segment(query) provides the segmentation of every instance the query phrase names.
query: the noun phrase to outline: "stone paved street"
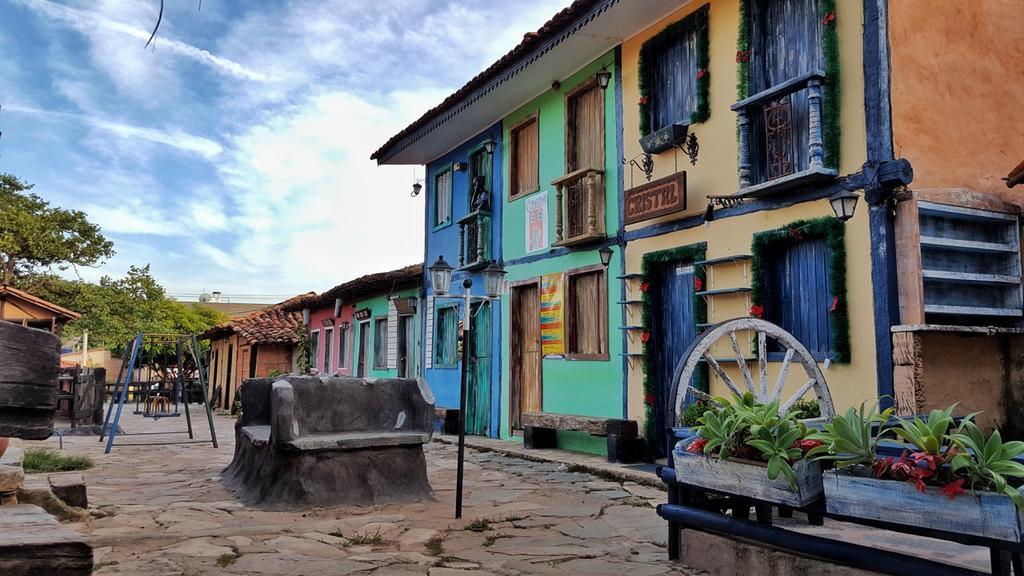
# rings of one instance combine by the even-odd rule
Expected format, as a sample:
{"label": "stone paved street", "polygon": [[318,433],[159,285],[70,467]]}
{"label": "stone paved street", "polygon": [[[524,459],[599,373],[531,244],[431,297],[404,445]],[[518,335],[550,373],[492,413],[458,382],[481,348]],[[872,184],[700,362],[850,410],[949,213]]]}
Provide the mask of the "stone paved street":
{"label": "stone paved street", "polygon": [[[318,574],[427,574],[434,576],[505,574],[611,575],[698,574],[679,565],[670,566],[666,560],[665,527],[652,508],[665,497],[652,487],[603,480],[589,474],[570,471],[562,464],[528,461],[491,452],[467,451],[465,508],[462,520],[454,521],[455,447],[435,442],[426,447],[429,477],[437,499],[430,503],[369,508],[333,508],[294,512],[263,511],[244,507],[218,481],[218,473],[229,463],[233,452],[233,418],[216,417],[220,449],[204,444],[169,446],[117,446],[106,456],[96,437],[65,437],[65,452],[93,455],[98,467],[85,473],[94,517],[90,522],[69,525],[89,536],[100,575],[286,574],[295,576]],[[184,429],[184,419],[145,420],[131,414],[122,418],[122,427],[133,433]],[[181,434],[118,437],[124,444],[187,438]],[[197,438],[209,438],[203,419],[197,419]],[[21,443],[55,445],[56,438],[43,443]]]}

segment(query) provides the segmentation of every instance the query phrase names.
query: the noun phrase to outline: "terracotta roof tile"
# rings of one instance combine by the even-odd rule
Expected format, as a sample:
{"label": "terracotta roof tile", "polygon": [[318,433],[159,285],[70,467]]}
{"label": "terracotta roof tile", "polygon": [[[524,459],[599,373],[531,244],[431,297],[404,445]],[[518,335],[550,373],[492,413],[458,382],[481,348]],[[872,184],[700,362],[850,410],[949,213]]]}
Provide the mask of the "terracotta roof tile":
{"label": "terracotta roof tile", "polygon": [[284,309],[295,302],[315,295],[313,292],[294,297],[278,304],[257,311],[245,316],[214,327],[198,336],[203,339],[216,339],[236,333],[250,344],[296,344],[298,340],[298,331],[302,324],[302,314],[298,312]]}

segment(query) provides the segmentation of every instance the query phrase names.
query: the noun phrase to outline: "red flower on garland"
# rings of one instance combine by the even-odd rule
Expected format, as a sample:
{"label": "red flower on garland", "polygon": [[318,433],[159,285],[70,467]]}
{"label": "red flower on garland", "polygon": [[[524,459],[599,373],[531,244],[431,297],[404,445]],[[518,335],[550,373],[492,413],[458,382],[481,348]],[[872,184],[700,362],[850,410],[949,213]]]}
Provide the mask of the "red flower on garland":
{"label": "red flower on garland", "polygon": [[639,100],[639,105],[644,106],[648,105],[649,101],[649,100],[648,96],[644,95],[645,96],[641,96]]}
{"label": "red flower on garland", "polygon": [[703,286],[703,282],[701,278],[697,277],[695,277],[694,282],[695,291],[702,291]]}
{"label": "red flower on garland", "polygon": [[641,340],[644,344],[645,343],[649,342],[651,335],[649,331],[645,331],[641,333]]}
{"label": "red flower on garland", "polygon": [[656,402],[656,398],[655,394],[648,392],[647,394],[646,392],[644,399],[645,403],[649,406],[653,406]]}
{"label": "red flower on garland", "polygon": [[839,305],[839,300],[838,296],[834,296],[830,308],[830,312],[834,312],[838,309]]}
{"label": "red flower on garland", "polygon": [[748,63],[750,60],[750,50],[742,50],[736,52],[736,63]]}
{"label": "red flower on garland", "polygon": [[701,68],[697,70],[696,74],[696,78],[699,80],[704,78],[707,74],[707,69],[703,68]]}
{"label": "red flower on garland", "polygon": [[834,11],[830,11],[823,17],[822,22],[826,26],[834,23],[837,19],[836,12]]}
{"label": "red flower on garland", "polygon": [[963,484],[965,479],[960,478],[944,486],[940,490],[940,492],[951,500],[955,500],[956,497],[964,493]]}
{"label": "red flower on garland", "polygon": [[686,449],[688,453],[700,454],[704,453],[704,448],[707,443],[706,439],[698,437],[688,445]]}
{"label": "red flower on garland", "polygon": [[801,231],[797,228],[790,228],[788,231],[789,235],[798,241],[804,238]]}
{"label": "red flower on garland", "polygon": [[639,289],[641,293],[645,293],[649,291],[650,285],[648,282],[642,282],[640,285]]}
{"label": "red flower on garland", "polygon": [[753,305],[750,309],[750,315],[756,318],[762,318],[764,313],[764,305]]}

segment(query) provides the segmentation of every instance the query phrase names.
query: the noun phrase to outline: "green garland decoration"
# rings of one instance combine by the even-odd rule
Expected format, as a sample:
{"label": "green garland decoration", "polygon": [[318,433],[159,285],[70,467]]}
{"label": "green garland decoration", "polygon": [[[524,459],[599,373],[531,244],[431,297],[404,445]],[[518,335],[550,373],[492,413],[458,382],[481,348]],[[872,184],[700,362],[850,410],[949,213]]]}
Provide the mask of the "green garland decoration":
{"label": "green garland decoration", "polygon": [[[825,166],[838,170],[840,162],[841,142],[841,72],[837,23],[837,0],[821,0],[820,9],[822,28],[822,47],[825,63],[825,84],[826,94],[823,110],[823,122],[825,161]],[[739,6],[739,28],[737,38],[737,101],[741,101],[750,96],[751,22],[750,13],[753,0],[741,0]],[[737,142],[739,138],[739,125],[737,117]]]}
{"label": "green garland decoration", "polygon": [[[642,266],[642,281],[646,283],[652,278],[658,265],[670,262],[695,262],[705,259],[707,244],[702,242],[685,246],[644,254]],[[645,412],[644,437],[650,439],[662,432],[654,430],[654,404],[648,400],[657,397],[656,382],[657,377],[656,354],[653,346],[643,345],[642,362],[644,374],[643,384]],[[641,292],[642,308],[641,326],[646,333],[651,331],[655,314],[653,296],[649,290]],[[707,306],[703,298],[695,294],[693,304],[696,324],[703,324],[707,322]],[[698,370],[695,376],[698,388],[706,390],[707,380],[705,367]],[[694,275],[702,284],[706,282],[706,275],[703,267],[695,267]],[[648,455],[653,456],[653,443],[648,442]]]}
{"label": "green garland decoration", "polygon": [[851,359],[846,273],[845,227],[842,222],[832,217],[795,221],[784,227],[754,234],[752,244],[752,301],[755,308],[759,307],[762,313],[766,302],[771,298],[764,280],[767,275],[766,264],[766,256],[803,240],[824,238],[830,251],[830,291],[835,301],[832,316],[832,336],[834,349],[831,358],[835,363],[849,363]]}
{"label": "green garland decoration", "polygon": [[697,106],[690,118],[690,125],[707,121],[710,116],[709,94],[710,84],[709,12],[710,5],[706,4],[682,19],[669,25],[659,33],[649,39],[641,46],[638,64],[640,127],[641,136],[647,136],[652,131],[650,115],[650,101],[652,90],[648,63],[653,60],[654,56],[666,49],[690,31],[696,28],[697,36],[696,56],[697,60]]}

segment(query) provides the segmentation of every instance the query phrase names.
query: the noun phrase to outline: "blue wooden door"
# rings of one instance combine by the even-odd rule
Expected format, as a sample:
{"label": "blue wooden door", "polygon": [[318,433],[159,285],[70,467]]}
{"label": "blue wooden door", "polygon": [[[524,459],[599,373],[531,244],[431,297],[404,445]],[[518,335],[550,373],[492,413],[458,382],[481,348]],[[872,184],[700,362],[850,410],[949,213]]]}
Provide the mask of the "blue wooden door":
{"label": "blue wooden door", "polygon": [[694,305],[694,267],[688,264],[670,263],[661,269],[656,280],[656,293],[651,340],[655,347],[656,396],[654,408],[655,423],[653,443],[655,456],[664,456],[666,452],[664,429],[673,425],[669,408],[674,401],[669,397],[676,365],[696,337],[696,323]]}
{"label": "blue wooden door", "polygon": [[474,305],[472,321],[472,340],[469,352],[470,365],[467,369],[467,399],[466,430],[468,434],[487,436],[488,432],[490,411],[491,331],[490,304]]}

